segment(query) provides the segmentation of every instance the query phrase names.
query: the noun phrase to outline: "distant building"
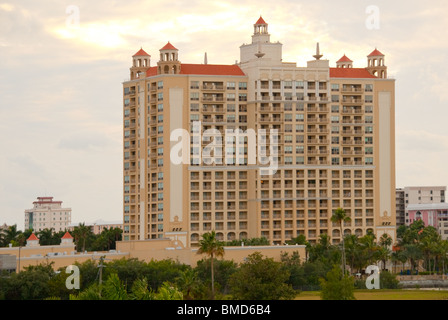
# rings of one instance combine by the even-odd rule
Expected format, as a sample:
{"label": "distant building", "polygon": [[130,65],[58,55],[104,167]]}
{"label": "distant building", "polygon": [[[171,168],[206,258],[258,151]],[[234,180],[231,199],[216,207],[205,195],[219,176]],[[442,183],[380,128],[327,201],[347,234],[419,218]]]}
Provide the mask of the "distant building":
{"label": "distant building", "polygon": [[36,201],[33,202],[33,208],[31,209],[25,210],[25,229],[32,229],[36,232],[53,228],[55,232],[63,231],[67,229],[71,222],[71,216],[72,208],[62,208],[62,201],[53,201],[53,197],[38,197]]}
{"label": "distant building", "polygon": [[412,187],[408,187],[400,188],[396,189],[396,204],[397,222],[397,226],[404,225],[408,225],[412,224],[412,220],[409,216],[409,205],[430,204],[436,204],[445,203],[446,186],[414,186]]}
{"label": "distant building", "polygon": [[[105,221],[100,219],[92,223],[85,223],[85,225],[90,227],[92,232],[95,234],[101,234],[101,232],[105,229],[118,228],[123,229],[123,222],[121,221]],[[66,230],[73,231],[75,227],[79,226],[79,224],[71,224],[72,225],[68,226],[68,229]]]}
{"label": "distant building", "polygon": [[439,233],[445,241],[448,237],[448,203],[432,203],[430,204],[412,204],[407,207],[407,213],[410,224],[411,223],[417,220],[422,220],[425,224],[425,226],[431,226],[437,229]]}

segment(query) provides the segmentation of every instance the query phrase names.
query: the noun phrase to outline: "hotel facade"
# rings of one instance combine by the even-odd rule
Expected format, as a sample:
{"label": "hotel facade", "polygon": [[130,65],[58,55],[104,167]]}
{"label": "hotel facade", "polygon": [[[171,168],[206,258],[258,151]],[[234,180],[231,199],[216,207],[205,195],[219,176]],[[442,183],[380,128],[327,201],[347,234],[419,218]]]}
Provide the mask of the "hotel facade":
{"label": "hotel facade", "polygon": [[[339,225],[331,223],[331,217],[336,208],[343,208],[352,220],[343,225],[343,233],[362,236],[371,230],[378,237],[387,232],[395,241],[395,80],[388,78],[384,55],[376,49],[367,58],[366,68],[354,68],[351,60],[345,54],[332,68],[318,51],[304,68],[282,60],[282,43],[271,41],[267,23],[261,18],[255,23],[251,43],[240,46],[240,61],[233,65],[196,64],[185,64],[180,61],[179,50],[169,43],[159,50],[156,64],[151,66],[151,56],[142,49],[133,56],[129,81],[123,82],[124,138],[123,162],[124,240],[170,239],[187,248],[198,246],[202,234],[214,230],[221,241],[266,237],[272,245],[280,245],[302,234],[311,242],[316,242],[321,234],[328,234],[335,243],[341,240]],[[233,136],[234,144],[226,144],[229,133],[236,133],[239,128],[243,134]]]}

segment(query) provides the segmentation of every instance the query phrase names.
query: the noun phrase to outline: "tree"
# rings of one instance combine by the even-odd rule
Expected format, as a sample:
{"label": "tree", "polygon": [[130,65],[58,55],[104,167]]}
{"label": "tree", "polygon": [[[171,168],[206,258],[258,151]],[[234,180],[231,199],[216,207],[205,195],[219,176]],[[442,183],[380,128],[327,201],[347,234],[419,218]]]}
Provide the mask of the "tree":
{"label": "tree", "polygon": [[378,244],[380,245],[379,254],[378,252],[379,257],[383,263],[383,271],[387,270],[386,269],[386,263],[389,258],[391,254],[391,250],[388,248],[392,245],[393,241],[391,237],[387,234],[385,232],[380,238]]}
{"label": "tree", "polygon": [[211,265],[211,275],[212,297],[212,301],[214,298],[214,267],[213,263],[214,261],[214,257],[222,257],[224,254],[224,248],[222,242],[217,240],[215,231],[213,230],[212,232],[203,234],[202,238],[199,242],[199,248],[197,252],[199,254],[205,254],[210,257]]}
{"label": "tree", "polygon": [[73,234],[77,247],[78,252],[84,252],[86,249],[86,242],[88,238],[92,233],[90,227],[86,226],[85,223],[80,223],[78,226],[74,227]]}
{"label": "tree", "polygon": [[3,230],[3,242],[4,246],[8,246],[11,243],[15,243],[18,245],[24,245],[19,243],[19,237],[22,233],[23,232],[17,229],[17,224],[10,226],[7,229]]}
{"label": "tree", "polygon": [[345,273],[345,268],[346,264],[345,257],[345,253],[344,236],[342,224],[344,222],[351,222],[351,217],[347,216],[345,210],[341,208],[337,208],[339,209],[336,209],[331,218],[331,222],[338,223],[340,228],[340,236],[342,240],[342,271],[344,275]]}
{"label": "tree", "polygon": [[295,297],[296,293],[292,287],[287,283],[290,276],[289,272],[282,269],[282,263],[274,261],[272,258],[264,258],[259,252],[255,252],[247,257],[246,261],[240,265],[240,268],[230,277],[229,282],[231,293],[235,299],[244,300],[270,300],[291,299]]}
{"label": "tree", "polygon": [[327,274],[327,279],[322,278],[320,281],[322,289],[321,292],[321,296],[322,300],[355,300],[354,293],[354,279],[343,273],[341,269],[338,265],[334,265],[333,269]]}

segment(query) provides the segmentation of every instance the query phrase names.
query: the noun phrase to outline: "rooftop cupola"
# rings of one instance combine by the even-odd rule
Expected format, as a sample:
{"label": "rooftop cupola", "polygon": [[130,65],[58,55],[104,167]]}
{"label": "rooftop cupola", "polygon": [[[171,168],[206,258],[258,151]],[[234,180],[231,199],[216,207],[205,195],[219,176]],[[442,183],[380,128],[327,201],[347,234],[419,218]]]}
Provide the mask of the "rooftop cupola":
{"label": "rooftop cupola", "polygon": [[138,78],[140,73],[142,73],[145,75],[150,66],[150,58],[152,57],[141,48],[137,53],[133,55],[133,61],[131,69],[130,67],[131,76],[131,80]]}
{"label": "rooftop cupola", "polygon": [[178,59],[178,49],[173,46],[169,41],[164,47],[160,49],[160,60],[158,63],[158,74],[179,74],[181,65],[180,61]]}
{"label": "rooftop cupola", "polygon": [[373,75],[379,78],[387,79],[387,67],[385,64],[385,55],[380,52],[379,50],[375,49],[372,53],[368,55],[368,65],[367,70]]}

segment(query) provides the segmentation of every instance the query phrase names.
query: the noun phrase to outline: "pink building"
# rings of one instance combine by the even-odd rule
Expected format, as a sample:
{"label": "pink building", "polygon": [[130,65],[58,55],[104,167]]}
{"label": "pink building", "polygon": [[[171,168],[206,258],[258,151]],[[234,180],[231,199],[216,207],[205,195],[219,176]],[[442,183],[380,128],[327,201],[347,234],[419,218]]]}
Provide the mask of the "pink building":
{"label": "pink building", "polygon": [[437,229],[443,237],[443,233],[441,229],[442,222],[447,221],[448,223],[448,203],[433,203],[431,204],[415,204],[407,206],[409,222],[411,224],[417,220],[423,220],[426,226],[431,226]]}

